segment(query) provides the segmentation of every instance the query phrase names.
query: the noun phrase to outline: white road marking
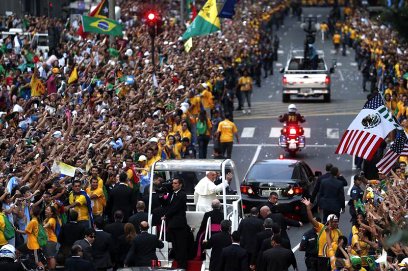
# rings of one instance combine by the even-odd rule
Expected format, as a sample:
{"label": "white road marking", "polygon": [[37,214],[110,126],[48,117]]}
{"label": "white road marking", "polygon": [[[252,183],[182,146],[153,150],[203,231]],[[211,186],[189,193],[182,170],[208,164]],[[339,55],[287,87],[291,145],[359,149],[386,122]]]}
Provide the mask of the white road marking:
{"label": "white road marking", "polygon": [[253,158],[249,167],[248,166],[248,171],[250,167],[251,169],[251,167],[257,160],[261,150],[262,146],[263,145],[258,145]]}
{"label": "white road marking", "polygon": [[355,170],[356,169],[355,162],[355,157],[357,156],[353,155],[352,158],[352,170]]}
{"label": "white road marking", "polygon": [[282,63],[276,63],[275,66],[278,67],[282,67],[283,66]]}
{"label": "white road marking", "polygon": [[295,252],[299,249],[300,245],[300,243],[299,243],[293,248],[292,249],[293,254]]}
{"label": "white road marking", "polygon": [[278,50],[278,54],[284,54],[284,51],[282,50]]}
{"label": "white road marking", "polygon": [[339,68],[338,71],[340,76],[340,80],[343,81],[344,81],[344,77],[342,72]]}
{"label": "white road marking", "polygon": [[[279,138],[279,135],[280,137],[282,127],[272,127],[269,136],[271,138]],[[311,136],[311,129],[309,128],[303,128],[304,130],[304,134],[306,138],[310,138]]]}
{"label": "white road marking", "polygon": [[342,66],[342,63],[341,62],[337,62],[336,65],[338,66]]}
{"label": "white road marking", "polygon": [[242,138],[252,138],[254,136],[255,128],[256,127],[245,127],[242,132],[241,137]]}
{"label": "white road marking", "polygon": [[359,64],[356,62],[350,62],[350,66],[357,66]]}
{"label": "white road marking", "polygon": [[334,139],[338,139],[339,137],[339,128],[327,128],[326,130],[326,134],[327,138]]}
{"label": "white road marking", "polygon": [[337,51],[333,49],[329,51],[332,53],[330,54],[335,54],[336,52]]}
{"label": "white road marking", "polygon": [[272,137],[278,138],[280,136],[280,132],[282,128],[280,127],[272,127],[269,135],[270,138],[274,138]]}

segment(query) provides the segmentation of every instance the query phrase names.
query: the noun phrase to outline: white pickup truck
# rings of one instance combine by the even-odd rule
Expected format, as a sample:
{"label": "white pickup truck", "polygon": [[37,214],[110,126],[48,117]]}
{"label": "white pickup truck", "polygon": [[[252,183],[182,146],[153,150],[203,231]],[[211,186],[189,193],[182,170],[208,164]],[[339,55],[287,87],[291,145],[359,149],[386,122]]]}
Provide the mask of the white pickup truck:
{"label": "white pickup truck", "polygon": [[334,73],[334,70],[336,63],[333,59],[333,67],[328,69],[324,60],[324,56],[322,51],[317,51],[318,55],[317,62],[312,65],[310,63],[306,64],[304,60],[303,51],[301,50],[295,50],[290,53],[286,66],[279,71],[283,74],[282,83],[283,88],[282,93],[282,101],[285,103],[290,102],[291,95],[295,95],[298,97],[318,97],[323,96],[324,102],[330,102],[331,98],[331,73]]}

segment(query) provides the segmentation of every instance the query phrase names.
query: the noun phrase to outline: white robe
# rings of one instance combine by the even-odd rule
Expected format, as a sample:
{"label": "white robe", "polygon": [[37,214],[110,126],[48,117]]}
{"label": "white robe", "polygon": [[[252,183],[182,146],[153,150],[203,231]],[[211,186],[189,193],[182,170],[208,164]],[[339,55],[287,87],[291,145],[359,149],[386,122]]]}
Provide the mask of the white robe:
{"label": "white robe", "polygon": [[217,198],[216,194],[222,191],[224,186],[228,186],[228,184],[225,180],[225,182],[218,185],[216,185],[207,177],[203,177],[198,183],[195,187],[194,196],[194,202],[196,205],[196,211],[200,211],[205,212],[211,211],[212,209],[211,205],[213,200]]}

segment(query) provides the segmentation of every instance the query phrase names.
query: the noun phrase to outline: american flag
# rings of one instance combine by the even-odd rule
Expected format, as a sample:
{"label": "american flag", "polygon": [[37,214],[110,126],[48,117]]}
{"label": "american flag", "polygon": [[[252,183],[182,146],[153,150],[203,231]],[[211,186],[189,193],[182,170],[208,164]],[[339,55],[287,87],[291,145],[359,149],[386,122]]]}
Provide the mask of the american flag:
{"label": "american flag", "polygon": [[340,154],[345,154],[345,153],[363,158],[370,161],[374,155],[386,136],[394,129],[400,129],[400,125],[397,123],[392,115],[385,106],[381,94],[378,93],[367,102],[345,132],[337,148],[335,153]]}
{"label": "american flag", "polygon": [[380,161],[376,164],[377,169],[381,172],[385,174],[386,174],[391,170],[395,163],[398,159],[400,155],[407,152],[408,150],[407,138],[404,132],[400,132],[399,135]]}

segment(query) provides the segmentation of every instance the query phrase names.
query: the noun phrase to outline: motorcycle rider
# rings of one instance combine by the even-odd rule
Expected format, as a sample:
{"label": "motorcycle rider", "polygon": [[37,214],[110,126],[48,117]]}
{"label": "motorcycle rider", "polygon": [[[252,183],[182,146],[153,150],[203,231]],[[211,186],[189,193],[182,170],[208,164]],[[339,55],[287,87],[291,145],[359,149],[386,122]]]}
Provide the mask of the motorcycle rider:
{"label": "motorcycle rider", "polygon": [[13,245],[8,244],[3,246],[0,249],[0,270],[15,271],[22,271],[26,270],[24,268],[20,262],[16,262],[16,251]]}
{"label": "motorcycle rider", "polygon": [[288,107],[288,113],[279,116],[279,121],[286,124],[286,126],[293,125],[299,125],[299,121],[301,123],[303,123],[306,121],[304,117],[304,116],[299,113],[297,113],[297,109],[295,104],[290,104]]}

